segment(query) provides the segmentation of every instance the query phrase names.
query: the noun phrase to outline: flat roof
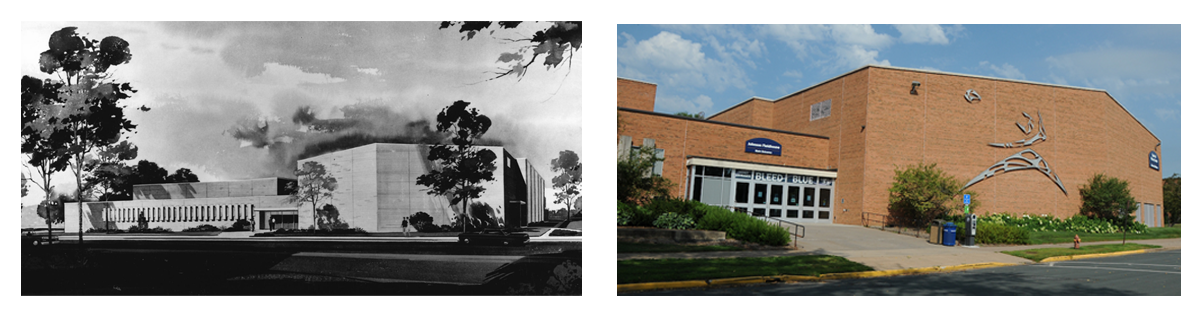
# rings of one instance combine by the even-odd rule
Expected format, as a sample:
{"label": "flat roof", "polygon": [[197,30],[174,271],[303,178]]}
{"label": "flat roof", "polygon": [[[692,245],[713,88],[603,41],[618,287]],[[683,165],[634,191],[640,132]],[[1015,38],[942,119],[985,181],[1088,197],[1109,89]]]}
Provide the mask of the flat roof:
{"label": "flat roof", "polygon": [[829,139],[828,137],[824,136],[803,133],[780,130],[776,129],[759,127],[732,123],[722,122],[696,118],[680,116],[669,114],[622,107],[618,107],[617,110],[651,115],[656,116],[669,117],[684,120],[710,123],[757,130],[802,136],[825,139]]}

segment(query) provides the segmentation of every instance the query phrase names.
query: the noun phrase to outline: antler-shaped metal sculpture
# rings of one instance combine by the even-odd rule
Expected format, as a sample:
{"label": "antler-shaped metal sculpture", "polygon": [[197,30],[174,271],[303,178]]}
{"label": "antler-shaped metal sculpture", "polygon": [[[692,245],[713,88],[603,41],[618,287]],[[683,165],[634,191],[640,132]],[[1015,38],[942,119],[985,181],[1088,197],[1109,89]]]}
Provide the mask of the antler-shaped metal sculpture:
{"label": "antler-shaped metal sculpture", "polygon": [[[1038,111],[1039,120],[1038,123],[1038,134],[1028,138],[1009,143],[989,143],[990,146],[1003,148],[1024,147],[1032,145],[1039,141],[1045,141],[1047,137],[1045,129],[1043,125],[1043,120],[1040,115],[1040,111]],[[1021,112],[1027,119],[1027,125],[1023,126],[1019,122],[1015,124],[1021,129],[1023,133],[1027,135],[1032,131],[1033,125],[1032,118],[1027,113]]]}
{"label": "antler-shaped metal sculpture", "polygon": [[[1035,169],[1042,173],[1055,182],[1060,189],[1066,194],[1067,192],[1062,184],[1060,180],[1050,167],[1047,161],[1039,154],[1031,149],[1025,149],[991,166],[966,184],[961,190],[965,190],[968,187],[978,182],[996,175],[999,171],[1008,172],[1022,170]],[[1023,154],[1032,154],[1032,158],[1028,158]]]}

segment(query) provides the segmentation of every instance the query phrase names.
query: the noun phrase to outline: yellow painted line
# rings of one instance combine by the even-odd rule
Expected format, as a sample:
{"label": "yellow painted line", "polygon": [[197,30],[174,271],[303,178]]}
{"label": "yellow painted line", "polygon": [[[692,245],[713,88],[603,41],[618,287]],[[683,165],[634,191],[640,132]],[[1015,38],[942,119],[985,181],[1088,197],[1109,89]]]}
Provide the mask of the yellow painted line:
{"label": "yellow painted line", "polygon": [[1048,262],[1063,261],[1083,259],[1094,258],[1118,256],[1126,255],[1147,253],[1149,249],[1142,249],[1140,250],[1136,250],[1116,252],[1106,253],[1086,254],[1063,256],[1048,257],[1038,262]]}
{"label": "yellow painted line", "polygon": [[773,282],[816,282],[828,280],[865,278],[935,273],[1018,265],[1013,263],[994,263],[987,263],[968,264],[945,267],[934,267],[877,271],[833,273],[816,276],[788,275],[772,276],[758,276],[703,280],[618,284],[618,292],[688,288],[731,285],[768,283]]}

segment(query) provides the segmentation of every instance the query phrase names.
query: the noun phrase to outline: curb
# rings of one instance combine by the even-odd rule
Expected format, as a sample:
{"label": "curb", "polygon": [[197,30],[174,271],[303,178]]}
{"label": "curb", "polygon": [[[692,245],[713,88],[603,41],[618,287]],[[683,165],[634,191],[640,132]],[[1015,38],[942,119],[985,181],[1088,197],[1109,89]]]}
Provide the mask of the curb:
{"label": "curb", "polygon": [[1106,253],[1085,254],[1064,256],[1059,256],[1049,257],[1037,262],[1039,263],[1050,262],[1064,261],[1084,259],[1106,257],[1119,256],[1135,254],[1139,254],[1169,250],[1173,250],[1176,248],[1169,248],[1163,247],[1161,248],[1136,250],[1116,252]]}
{"label": "curb", "polygon": [[866,278],[936,273],[1019,265],[1014,263],[993,263],[986,263],[967,264],[944,267],[935,267],[889,270],[881,271],[850,272],[825,274],[818,276],[786,275],[774,276],[760,276],[702,280],[617,284],[617,292],[623,292],[688,288],[734,285],[785,282],[816,282],[828,280]]}

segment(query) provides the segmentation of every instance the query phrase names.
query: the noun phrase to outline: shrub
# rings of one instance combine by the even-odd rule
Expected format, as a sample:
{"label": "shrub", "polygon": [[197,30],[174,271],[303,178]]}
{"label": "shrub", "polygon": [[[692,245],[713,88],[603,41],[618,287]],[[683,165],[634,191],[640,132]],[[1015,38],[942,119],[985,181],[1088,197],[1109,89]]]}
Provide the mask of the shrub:
{"label": "shrub", "polygon": [[143,228],[136,225],[129,227],[128,233],[173,233],[173,231],[169,229],[161,228],[163,227]]}
{"label": "shrub", "polygon": [[[937,168],[935,164],[920,164],[910,165],[903,169],[896,168],[893,185],[889,188],[889,211],[894,221],[888,223],[900,225],[921,226],[926,225],[935,218],[959,210],[951,203],[958,196],[963,183]],[[973,198],[973,206],[978,206],[977,198]],[[976,196],[974,192],[966,192],[972,196]]]}
{"label": "shrub", "polygon": [[706,204],[696,201],[688,200],[677,198],[657,198],[643,205],[642,208],[655,216],[667,213],[676,213],[691,216],[694,221],[699,221],[705,213],[699,209]]}
{"label": "shrub", "polygon": [[184,229],[182,232],[208,232],[221,231],[221,229],[212,225],[208,224],[203,224],[198,226]]}
{"label": "shrub", "polygon": [[[1018,227],[992,223],[986,223],[980,222],[976,228],[976,242],[983,244],[1030,244],[1029,231]],[[966,233],[960,233],[962,236]],[[958,238],[963,240],[963,237]]]}
{"label": "shrub", "polygon": [[654,222],[657,218],[658,215],[651,214],[651,212],[645,208],[631,205],[619,202],[618,209],[618,225],[629,226],[654,226]]}
{"label": "shrub", "polygon": [[670,189],[674,184],[661,176],[654,175],[650,173],[656,162],[660,162],[664,159],[655,157],[653,148],[642,148],[635,152],[631,153],[630,157],[623,159],[618,159],[617,166],[617,200],[637,204],[646,202],[652,199],[669,197]]}
{"label": "shrub", "polygon": [[410,225],[414,227],[418,232],[441,232],[443,229],[433,223],[433,218],[428,214],[424,212],[418,212],[410,216],[408,220]]}
{"label": "shrub", "polygon": [[695,226],[695,222],[691,216],[687,215],[671,212],[660,215],[653,223],[655,227],[667,229],[676,229],[681,230],[690,229]]}
{"label": "shrub", "polygon": [[240,220],[235,221],[231,227],[225,229],[225,231],[251,231],[252,224],[248,220],[242,219],[238,219]]}
{"label": "shrub", "polygon": [[790,236],[785,228],[773,225],[761,220],[742,213],[737,213],[718,208],[720,210],[709,210],[697,224],[697,229],[725,231],[727,237],[743,241],[776,246],[785,245],[790,242]]}

